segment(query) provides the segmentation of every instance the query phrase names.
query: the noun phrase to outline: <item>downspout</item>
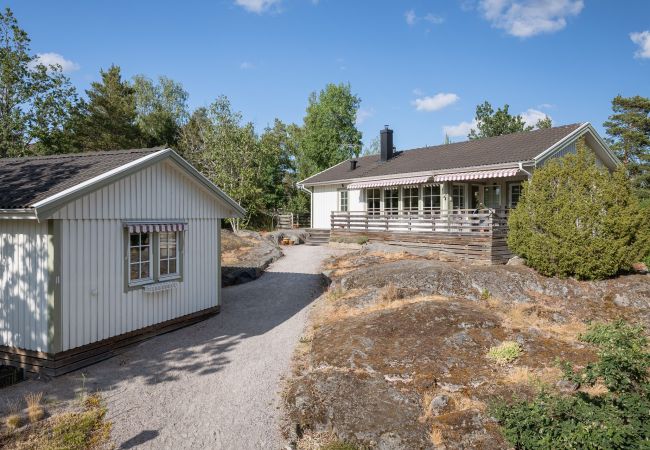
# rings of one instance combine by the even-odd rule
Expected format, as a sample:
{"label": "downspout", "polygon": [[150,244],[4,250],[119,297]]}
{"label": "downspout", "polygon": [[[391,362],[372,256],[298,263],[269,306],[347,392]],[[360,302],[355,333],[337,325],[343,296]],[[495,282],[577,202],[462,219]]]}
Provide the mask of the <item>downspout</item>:
{"label": "downspout", "polygon": [[313,228],[313,192],[306,188],[301,184],[296,182],[296,186],[301,190],[310,194],[310,228]]}
{"label": "downspout", "polygon": [[532,173],[531,173],[527,171],[523,168],[523,163],[521,162],[519,162],[518,165],[520,171],[524,172],[528,177],[528,179],[529,181],[532,177]]}

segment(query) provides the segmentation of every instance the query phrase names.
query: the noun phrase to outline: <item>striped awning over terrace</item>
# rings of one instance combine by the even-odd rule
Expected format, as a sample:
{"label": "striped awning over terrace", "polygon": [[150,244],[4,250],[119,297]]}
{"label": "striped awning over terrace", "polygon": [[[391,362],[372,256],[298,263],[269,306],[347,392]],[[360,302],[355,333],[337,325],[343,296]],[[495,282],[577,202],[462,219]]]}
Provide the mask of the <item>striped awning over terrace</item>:
{"label": "striped awning over terrace", "polygon": [[438,182],[451,181],[476,180],[483,179],[502,178],[513,177],[517,175],[521,172],[517,167],[513,169],[506,169],[487,171],[465,172],[448,174],[438,175],[434,176],[434,181]]}
{"label": "striped awning over terrace", "polygon": [[431,180],[431,176],[419,176],[421,177],[398,178],[393,179],[381,180],[368,181],[352,183],[347,186],[348,189],[352,189],[373,188],[377,187],[400,186],[416,185],[428,182]]}

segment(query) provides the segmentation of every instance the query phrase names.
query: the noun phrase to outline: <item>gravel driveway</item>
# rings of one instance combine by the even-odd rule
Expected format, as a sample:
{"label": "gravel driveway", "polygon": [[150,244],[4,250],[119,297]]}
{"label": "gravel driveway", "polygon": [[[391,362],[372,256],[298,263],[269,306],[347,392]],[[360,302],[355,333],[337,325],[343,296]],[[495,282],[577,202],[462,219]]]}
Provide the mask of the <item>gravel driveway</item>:
{"label": "gravel driveway", "polygon": [[83,384],[89,390],[103,391],[109,408],[109,418],[113,423],[113,440],[118,448],[134,448],[279,449],[284,444],[279,432],[281,380],[288,370],[293,350],[303,330],[308,311],[307,307],[322,291],[320,268],[323,259],[337,251],[326,247],[298,246],[284,249],[285,256],[274,263],[262,277],[249,283],[223,289],[224,301],[221,314],[197,324],[147,341],[114,358],[84,369],[85,381],[78,371],[47,382],[31,381],[3,390],[3,396],[20,397],[27,391],[44,391],[47,396],[69,401]]}

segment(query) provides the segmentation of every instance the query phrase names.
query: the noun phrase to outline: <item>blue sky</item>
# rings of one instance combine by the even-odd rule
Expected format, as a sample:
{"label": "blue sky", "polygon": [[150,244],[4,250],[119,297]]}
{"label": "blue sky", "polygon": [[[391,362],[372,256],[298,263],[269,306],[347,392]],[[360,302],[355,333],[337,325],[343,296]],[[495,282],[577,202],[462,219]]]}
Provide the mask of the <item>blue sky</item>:
{"label": "blue sky", "polygon": [[386,123],[394,129],[397,148],[402,149],[441,143],[446,129],[454,140],[464,140],[477,104],[487,99],[494,105],[511,104],[511,111],[533,118],[545,112],[557,124],[590,121],[602,132],[602,123],[610,113],[610,101],[616,94],[650,96],[650,0],[451,0],[447,1],[297,0],[129,1],[49,1],[11,0],[7,2],[32,39],[32,49],[48,60],[63,60],[69,77],[81,92],[98,76],[99,69],[118,63],[127,77],[142,73],[151,77],[166,75],[182,83],[190,95],[190,107],[210,104],[219,94],[226,94],[246,119],[254,122],[260,131],[276,117],[288,122],[301,123],[309,93],[331,82],[349,82],[362,101],[358,123],[368,144]]}

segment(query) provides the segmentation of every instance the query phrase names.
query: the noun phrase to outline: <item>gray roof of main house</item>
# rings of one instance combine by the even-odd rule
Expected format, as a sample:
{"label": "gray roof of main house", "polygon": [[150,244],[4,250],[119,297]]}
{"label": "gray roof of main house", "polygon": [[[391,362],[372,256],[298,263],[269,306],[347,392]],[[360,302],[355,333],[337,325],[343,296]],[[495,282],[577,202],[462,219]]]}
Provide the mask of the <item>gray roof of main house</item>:
{"label": "gray roof of main house", "polygon": [[357,169],[351,170],[349,164],[343,163],[335,166],[304,180],[301,184],[315,184],[354,179],[386,176],[421,172],[460,169],[464,168],[530,161],[583,125],[578,123],[569,125],[461,142],[402,151],[386,162],[382,162],[379,155],[372,155],[358,158]]}
{"label": "gray roof of main house", "polygon": [[148,148],[146,149],[137,149],[69,154],[46,156],[0,159],[0,209],[8,209],[27,208],[38,202],[100,175],[151,154],[162,150],[162,148]]}

